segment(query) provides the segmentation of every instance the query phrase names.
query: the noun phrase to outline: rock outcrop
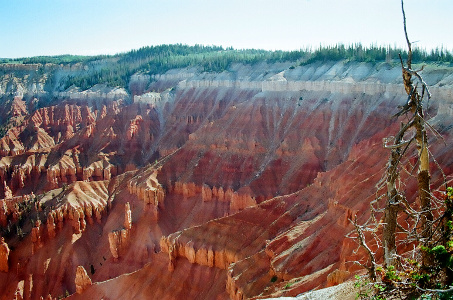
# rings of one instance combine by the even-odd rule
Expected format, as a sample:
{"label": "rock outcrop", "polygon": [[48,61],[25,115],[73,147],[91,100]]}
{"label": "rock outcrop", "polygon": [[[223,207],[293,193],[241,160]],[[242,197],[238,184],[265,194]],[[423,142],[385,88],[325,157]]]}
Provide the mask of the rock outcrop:
{"label": "rock outcrop", "polygon": [[31,231],[31,238],[32,246],[31,253],[33,254],[39,249],[43,247],[43,239],[42,234],[41,221],[39,220],[37,220],[34,225],[34,226]]}
{"label": "rock outcrop", "polygon": [[164,201],[165,199],[165,193],[164,189],[160,183],[158,182],[157,177],[159,170],[152,167],[147,167],[145,170],[136,176],[133,177],[128,183],[128,189],[129,193],[135,195],[147,205],[149,205],[153,216],[153,220],[156,221],[159,219],[159,210],[163,209],[165,205]]}
{"label": "rock outcrop", "polygon": [[124,209],[124,220],[123,224],[124,228],[110,232],[108,235],[108,239],[110,251],[112,255],[114,261],[118,261],[119,257],[130,243],[130,238],[132,226],[132,216],[131,212],[130,203],[126,202]]}
{"label": "rock outcrop", "polygon": [[132,227],[132,219],[130,205],[128,201],[125,205],[125,210],[124,223],[124,227],[126,230],[130,230]]}
{"label": "rock outcrop", "polygon": [[81,294],[89,287],[93,284],[85,269],[83,266],[78,266],[76,272],[75,283],[76,289],[76,293]]}
{"label": "rock outcrop", "polygon": [[128,229],[123,229],[119,230],[113,231],[108,234],[108,238],[110,250],[111,253],[114,261],[118,261],[119,257],[120,257],[123,250],[128,246],[129,240],[129,235],[130,233]]}
{"label": "rock outcrop", "polygon": [[8,272],[9,270],[9,258],[10,250],[7,243],[5,241],[3,237],[1,237],[0,240],[0,272]]}
{"label": "rock outcrop", "polygon": [[230,188],[216,187],[211,188],[206,184],[199,186],[192,182],[191,183],[181,182],[175,182],[173,187],[171,189],[172,192],[176,194],[183,195],[184,198],[194,197],[201,194],[201,198],[204,202],[215,201],[228,202],[229,204],[230,212],[234,213],[243,209],[249,207],[255,206],[257,204],[255,198],[251,196],[252,190],[245,188],[240,191],[234,191]]}
{"label": "rock outcrop", "polygon": [[56,213],[52,212],[50,213],[49,214],[47,220],[47,230],[49,238],[54,238],[56,235],[56,228],[55,219],[54,215],[56,215]]}

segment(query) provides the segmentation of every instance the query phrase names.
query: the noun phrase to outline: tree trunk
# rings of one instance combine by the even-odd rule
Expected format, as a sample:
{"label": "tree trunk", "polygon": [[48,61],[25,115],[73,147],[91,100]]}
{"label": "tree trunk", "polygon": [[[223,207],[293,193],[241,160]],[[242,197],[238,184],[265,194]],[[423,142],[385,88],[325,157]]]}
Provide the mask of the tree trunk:
{"label": "tree trunk", "polygon": [[[387,170],[387,201],[384,213],[384,227],[383,231],[384,261],[386,267],[395,265],[396,249],[395,235],[397,224],[397,217],[399,209],[400,196],[396,187],[396,181],[399,176],[398,166],[401,155],[401,149],[397,146],[391,150],[391,154],[389,164]],[[401,143],[402,137],[407,129],[407,126],[403,126],[394,141],[394,145],[398,145]]]}
{"label": "tree trunk", "polygon": [[422,212],[421,219],[421,234],[422,238],[427,239],[431,236],[432,232],[432,228],[431,224],[433,217],[431,210],[430,180],[429,164],[429,160],[428,145],[426,133],[423,122],[422,116],[417,116],[414,125],[416,129],[416,137],[418,153],[420,162],[419,161],[418,176],[418,188],[420,203],[420,207]]}

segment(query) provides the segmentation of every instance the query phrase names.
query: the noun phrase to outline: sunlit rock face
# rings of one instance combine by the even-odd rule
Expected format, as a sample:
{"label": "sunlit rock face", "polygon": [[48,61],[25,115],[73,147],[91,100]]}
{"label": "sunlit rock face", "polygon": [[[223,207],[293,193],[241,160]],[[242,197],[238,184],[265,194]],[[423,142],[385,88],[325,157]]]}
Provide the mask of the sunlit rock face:
{"label": "sunlit rock face", "polygon": [[[400,69],[367,64],[328,63],[290,68],[290,64],[233,65],[228,72],[217,74],[184,69],[153,76],[135,74],[130,81],[129,91],[98,86],[84,92],[74,87],[51,95],[59,99],[47,105],[33,106],[51,93],[39,84],[34,87],[24,78],[18,78],[14,91],[2,81],[0,90],[14,94],[0,110],[0,116],[11,114],[16,122],[0,140],[0,222],[2,239],[0,255],[0,294],[11,300],[16,294],[28,299],[53,298],[68,294],[74,299],[184,299],[245,299],[296,295],[307,290],[339,283],[351,277],[357,269],[348,262],[356,245],[344,235],[352,230],[349,220],[357,215],[360,220],[367,220],[369,205],[386,164],[389,152],[382,145],[382,139],[397,132],[399,121],[391,117],[406,100],[400,80]],[[443,71],[433,83],[429,113],[431,125],[443,136],[447,145],[453,144],[449,130],[453,123],[452,72]],[[447,176],[453,174],[453,161],[448,149],[433,139],[431,149]],[[433,185],[438,184],[439,173],[433,172]],[[406,189],[411,193],[415,188],[409,184]]]}

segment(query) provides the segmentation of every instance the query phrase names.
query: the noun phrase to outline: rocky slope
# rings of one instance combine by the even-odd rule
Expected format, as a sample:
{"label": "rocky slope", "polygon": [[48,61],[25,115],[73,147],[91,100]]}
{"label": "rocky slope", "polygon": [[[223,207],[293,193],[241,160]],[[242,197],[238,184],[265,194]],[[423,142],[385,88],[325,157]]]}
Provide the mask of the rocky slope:
{"label": "rocky slope", "polygon": [[[386,64],[336,62],[295,67],[288,63],[237,65],[222,73],[204,73],[194,69],[180,69],[153,76],[137,74],[131,78],[132,95],[125,90],[98,86],[86,91],[71,88],[62,92],[49,87],[45,73],[38,74],[39,67],[28,66],[6,72],[0,80],[0,95],[5,104],[0,114],[10,119],[9,128],[0,142],[0,225],[5,242],[0,244],[0,299],[34,299],[65,296],[72,298],[147,299],[154,297],[161,299],[240,299],[293,296],[312,289],[337,284],[349,278],[358,269],[349,263],[355,244],[344,236],[352,229],[348,219],[357,214],[362,221],[366,219],[369,205],[386,164],[388,152],[382,145],[382,139],[397,131],[399,124],[392,116],[405,101],[399,68]],[[453,161],[448,150],[453,141],[449,131],[453,123],[453,71],[449,68],[428,66],[424,74],[433,95],[429,110],[431,124],[443,137],[447,145],[433,138],[431,150],[449,177],[453,171]],[[56,72],[82,72],[66,68]],[[433,173],[435,186],[440,174]]]}

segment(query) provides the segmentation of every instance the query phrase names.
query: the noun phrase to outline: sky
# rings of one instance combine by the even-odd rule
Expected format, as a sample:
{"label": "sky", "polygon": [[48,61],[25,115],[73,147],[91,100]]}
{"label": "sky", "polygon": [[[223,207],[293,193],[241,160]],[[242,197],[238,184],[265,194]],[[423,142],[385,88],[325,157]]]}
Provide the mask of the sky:
{"label": "sky", "polygon": [[[197,44],[230,47],[237,49],[251,48],[273,50],[295,50],[328,45],[362,43],[362,45],[405,46],[400,0],[121,0],[0,0],[0,58],[9,58],[66,54],[83,55],[114,54],[153,45],[180,43],[191,45]],[[429,50],[436,47],[453,50],[453,0],[405,0],[405,7],[409,37],[418,47]]]}

